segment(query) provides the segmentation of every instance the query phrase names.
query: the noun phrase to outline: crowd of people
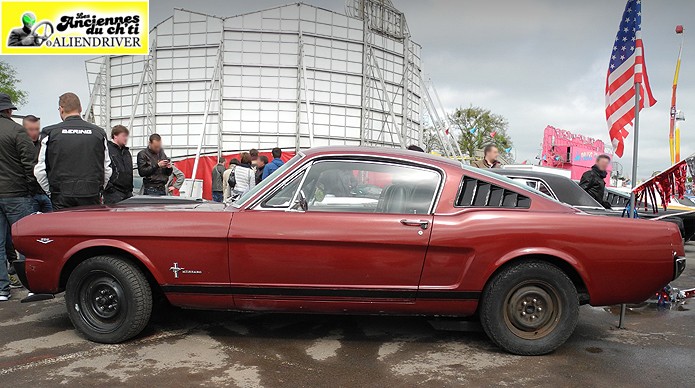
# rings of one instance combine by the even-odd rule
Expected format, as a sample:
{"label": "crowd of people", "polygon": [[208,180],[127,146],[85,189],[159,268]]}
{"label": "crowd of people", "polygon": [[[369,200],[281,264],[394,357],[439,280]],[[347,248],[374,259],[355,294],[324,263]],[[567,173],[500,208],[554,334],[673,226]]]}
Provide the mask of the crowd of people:
{"label": "crowd of people", "polygon": [[282,150],[276,147],[272,149],[271,154],[274,160],[270,161],[266,155],[259,155],[258,149],[252,149],[248,152],[241,152],[240,159],[232,158],[228,163],[224,157],[220,157],[217,164],[212,171],[212,195],[213,201],[221,202],[237,198],[252,189],[276,170],[283,165],[282,156]]}
{"label": "crowd of people", "polygon": [[[11,225],[24,217],[37,212],[45,213],[77,206],[119,203],[133,196],[134,186],[133,158],[128,147],[129,129],[122,125],[113,126],[109,137],[105,130],[83,119],[81,102],[75,93],[65,93],[59,97],[58,106],[61,122],[42,128],[39,118],[33,115],[23,116],[21,126],[12,119],[16,107],[8,95],[0,92],[0,301],[9,300],[11,288],[22,287],[11,264],[19,257],[12,244]],[[219,202],[237,198],[254,187],[283,164],[281,148],[274,148],[271,153],[273,157],[272,161],[255,149],[241,153],[240,159],[232,158],[229,163],[221,156],[212,172],[212,188],[213,200]],[[155,133],[150,135],[147,148],[139,152],[136,157],[137,171],[143,183],[139,194],[157,196],[171,195],[183,185],[185,176],[172,162],[163,149],[161,136]]]}

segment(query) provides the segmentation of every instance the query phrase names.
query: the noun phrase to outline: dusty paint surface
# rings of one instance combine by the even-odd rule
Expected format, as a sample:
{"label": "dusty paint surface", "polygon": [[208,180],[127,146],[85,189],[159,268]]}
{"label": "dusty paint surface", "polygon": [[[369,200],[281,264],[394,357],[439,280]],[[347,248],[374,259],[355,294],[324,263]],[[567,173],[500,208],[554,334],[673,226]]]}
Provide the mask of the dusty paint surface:
{"label": "dusty paint surface", "polygon": [[[157,314],[143,334],[133,341],[117,345],[99,345],[80,338],[73,329],[65,311],[63,298],[31,304],[20,304],[19,300],[27,291],[19,290],[12,301],[0,303],[0,378],[4,386],[168,386],[291,387],[450,386],[675,386],[692,386],[695,370],[695,299],[678,310],[658,311],[651,307],[637,307],[628,313],[626,330],[616,330],[617,315],[603,308],[581,307],[579,326],[567,344],[551,355],[539,357],[518,357],[501,352],[480,332],[450,332],[434,330],[423,317],[358,317],[286,314],[243,314],[165,309]],[[695,263],[689,263],[686,272],[674,285],[686,288],[695,286]],[[695,257],[695,245],[687,245],[688,256]]]}

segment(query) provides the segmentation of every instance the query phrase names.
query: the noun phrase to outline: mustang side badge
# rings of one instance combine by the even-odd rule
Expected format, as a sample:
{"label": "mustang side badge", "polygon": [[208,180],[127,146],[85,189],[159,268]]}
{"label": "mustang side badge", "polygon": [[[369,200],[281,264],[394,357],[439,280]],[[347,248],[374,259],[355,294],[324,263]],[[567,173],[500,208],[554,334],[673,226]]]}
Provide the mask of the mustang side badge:
{"label": "mustang side badge", "polygon": [[38,239],[36,241],[43,244],[48,244],[55,241],[49,238],[44,238],[46,237]]}
{"label": "mustang side badge", "polygon": [[179,271],[183,274],[202,274],[202,271],[198,270],[187,270],[178,266],[178,262],[174,262],[172,267],[170,267],[170,269],[174,274],[174,278],[179,278]]}

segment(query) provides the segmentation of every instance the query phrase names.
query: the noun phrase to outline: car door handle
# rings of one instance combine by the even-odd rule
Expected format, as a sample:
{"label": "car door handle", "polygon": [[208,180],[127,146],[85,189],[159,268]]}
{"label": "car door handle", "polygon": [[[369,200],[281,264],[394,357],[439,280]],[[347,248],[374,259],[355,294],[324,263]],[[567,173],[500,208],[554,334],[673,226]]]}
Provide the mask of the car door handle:
{"label": "car door handle", "polygon": [[425,220],[413,220],[404,219],[400,220],[400,223],[407,226],[417,226],[424,230],[425,229],[427,229],[429,225],[429,221]]}

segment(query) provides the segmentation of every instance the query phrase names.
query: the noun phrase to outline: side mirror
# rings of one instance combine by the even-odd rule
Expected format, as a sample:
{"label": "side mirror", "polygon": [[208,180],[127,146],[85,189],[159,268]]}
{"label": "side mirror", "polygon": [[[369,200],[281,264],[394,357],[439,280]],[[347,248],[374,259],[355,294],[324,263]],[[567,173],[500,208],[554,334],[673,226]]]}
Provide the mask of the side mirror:
{"label": "side mirror", "polygon": [[291,210],[296,210],[307,211],[308,209],[308,205],[305,194],[304,194],[303,190],[300,190],[297,196],[297,198],[295,202],[291,208]]}

